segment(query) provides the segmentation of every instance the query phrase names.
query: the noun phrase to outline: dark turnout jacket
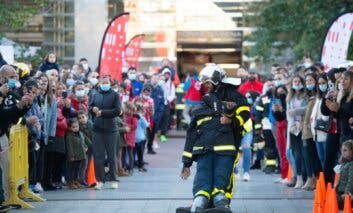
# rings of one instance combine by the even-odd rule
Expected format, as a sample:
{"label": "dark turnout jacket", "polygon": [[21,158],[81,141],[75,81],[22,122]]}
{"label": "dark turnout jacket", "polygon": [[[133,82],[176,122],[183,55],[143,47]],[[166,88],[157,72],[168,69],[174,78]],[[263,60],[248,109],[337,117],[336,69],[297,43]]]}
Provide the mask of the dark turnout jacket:
{"label": "dark turnout jacket", "polygon": [[[90,99],[89,109],[92,114],[93,126],[93,131],[102,132],[118,132],[117,123],[117,117],[121,112],[121,107],[120,98],[118,94],[111,89],[107,91],[103,91],[99,89],[93,93]],[[92,111],[94,107],[98,107],[102,112],[100,117],[96,117],[95,113]]]}

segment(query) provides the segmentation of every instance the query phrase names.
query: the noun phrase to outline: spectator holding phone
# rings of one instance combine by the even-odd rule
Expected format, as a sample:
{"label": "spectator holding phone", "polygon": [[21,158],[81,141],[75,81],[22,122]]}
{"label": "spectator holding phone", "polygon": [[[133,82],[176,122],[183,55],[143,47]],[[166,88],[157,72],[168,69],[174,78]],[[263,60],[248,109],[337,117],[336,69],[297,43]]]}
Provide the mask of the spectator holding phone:
{"label": "spectator holding phone", "polygon": [[340,89],[337,98],[337,102],[332,98],[334,97],[332,92],[327,94],[326,97],[325,105],[337,120],[338,128],[340,135],[340,144],[350,139],[353,139],[353,132],[350,125],[353,125],[353,72],[345,71],[342,75],[341,79],[338,85],[339,85]]}

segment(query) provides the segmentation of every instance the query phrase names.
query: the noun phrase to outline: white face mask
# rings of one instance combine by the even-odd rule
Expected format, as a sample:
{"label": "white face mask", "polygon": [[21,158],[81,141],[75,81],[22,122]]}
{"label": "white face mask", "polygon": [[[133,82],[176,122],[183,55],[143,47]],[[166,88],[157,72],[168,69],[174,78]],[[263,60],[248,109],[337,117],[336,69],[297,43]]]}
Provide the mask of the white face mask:
{"label": "white face mask", "polygon": [[86,87],[84,89],[85,94],[87,95],[88,94],[90,89]]}
{"label": "white face mask", "polygon": [[89,68],[89,64],[88,63],[84,63],[83,65],[82,63],[83,68],[87,71]]}
{"label": "white face mask", "polygon": [[76,92],[75,90],[75,95],[78,97],[83,97],[85,94],[85,90],[77,90]]}
{"label": "white face mask", "polygon": [[96,78],[90,78],[89,81],[93,86],[97,85],[98,81],[98,79]]}
{"label": "white face mask", "polygon": [[142,95],[142,97],[145,99],[147,99],[151,96],[146,95]]}

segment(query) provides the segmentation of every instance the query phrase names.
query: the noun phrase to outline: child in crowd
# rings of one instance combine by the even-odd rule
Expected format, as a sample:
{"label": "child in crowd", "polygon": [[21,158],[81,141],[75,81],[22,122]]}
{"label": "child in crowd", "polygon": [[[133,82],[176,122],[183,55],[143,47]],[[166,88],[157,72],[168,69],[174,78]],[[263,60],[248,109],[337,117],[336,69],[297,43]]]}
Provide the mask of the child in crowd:
{"label": "child in crowd", "polygon": [[118,122],[119,138],[119,142],[117,158],[118,170],[118,176],[129,176],[129,175],[126,170],[126,167],[123,167],[126,165],[125,160],[125,155],[122,154],[126,152],[127,143],[126,142],[125,136],[126,138],[126,133],[130,131],[130,129],[127,125],[123,120],[123,119],[119,117],[117,118]]}
{"label": "child in crowd", "polygon": [[71,189],[76,189],[81,187],[82,186],[79,182],[79,170],[82,164],[84,164],[86,157],[87,145],[86,147],[85,141],[87,141],[87,139],[79,130],[79,123],[77,119],[73,118],[69,120],[68,125],[68,131],[66,135],[67,154],[69,175],[68,180],[70,190]]}
{"label": "child in crowd", "polygon": [[149,124],[145,118],[144,115],[144,107],[140,105],[137,105],[136,107],[136,111],[139,117],[137,126],[136,131],[136,151],[138,159],[137,164],[138,168],[140,172],[144,172],[148,171],[144,168],[144,163],[143,159],[144,149],[146,142],[146,130],[149,125]]}
{"label": "child in crowd", "polygon": [[87,166],[88,166],[93,154],[92,149],[92,139],[93,123],[88,119],[88,115],[87,111],[81,110],[79,111],[78,112],[78,116],[79,126],[80,130],[86,138],[88,140],[85,140],[87,148],[87,152],[86,153],[87,157],[83,164],[81,165],[79,173],[79,179],[81,184],[87,186],[86,180],[87,174]]}
{"label": "child in crowd", "polygon": [[340,209],[343,209],[344,199],[345,195],[349,195],[352,196],[353,192],[353,140],[348,140],[343,143],[341,148],[341,152],[340,165],[341,163],[340,171],[340,175],[338,183],[336,187],[338,204]]}
{"label": "child in crowd", "polygon": [[128,102],[124,102],[124,120],[130,130],[126,134],[127,151],[129,162],[128,166],[127,168],[131,176],[133,172],[134,162],[133,148],[134,149],[135,147],[136,140],[135,138],[138,121],[135,114],[135,107],[132,103]]}

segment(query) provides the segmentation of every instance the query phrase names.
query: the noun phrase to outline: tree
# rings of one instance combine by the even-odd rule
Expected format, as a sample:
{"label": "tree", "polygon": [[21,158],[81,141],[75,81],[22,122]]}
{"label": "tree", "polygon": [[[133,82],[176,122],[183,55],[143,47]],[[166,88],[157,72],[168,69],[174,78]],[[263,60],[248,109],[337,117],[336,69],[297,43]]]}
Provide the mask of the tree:
{"label": "tree", "polygon": [[0,24],[1,28],[0,35],[8,31],[17,30],[22,28],[32,16],[37,14],[43,9],[45,4],[49,0],[26,0],[28,1],[22,0],[0,0]]}
{"label": "tree", "polygon": [[257,4],[249,8],[249,14],[256,14],[246,16],[246,21],[253,23],[257,30],[250,36],[249,40],[256,42],[255,46],[250,51],[250,55],[254,56],[258,56],[266,61],[270,60],[273,51],[290,48],[295,52],[296,59],[300,59],[304,56],[309,56],[316,60],[320,60],[322,42],[324,41],[325,34],[330,24],[340,13],[353,10],[353,4],[349,4],[347,0],[296,0],[270,0],[261,4]]}

